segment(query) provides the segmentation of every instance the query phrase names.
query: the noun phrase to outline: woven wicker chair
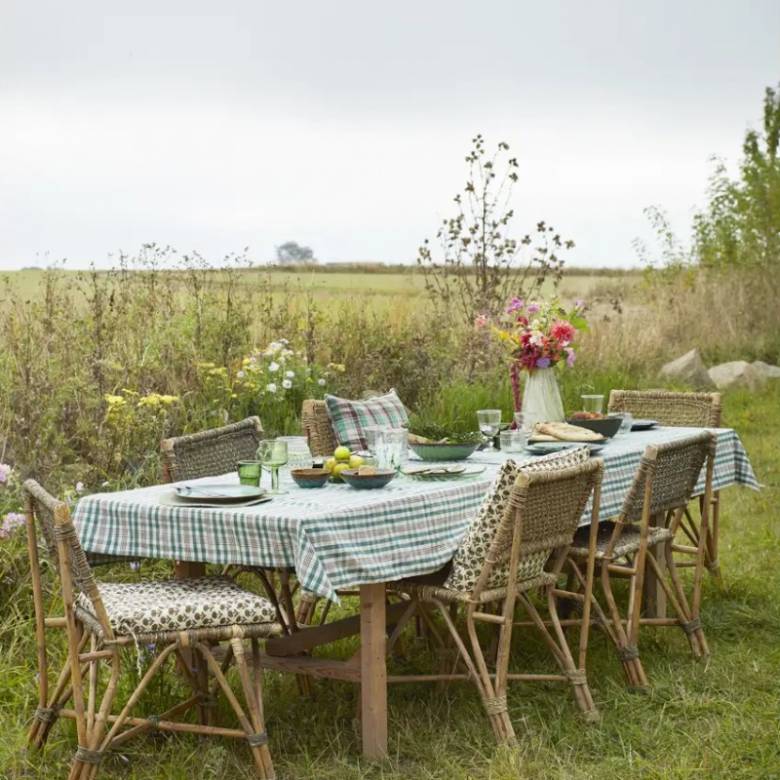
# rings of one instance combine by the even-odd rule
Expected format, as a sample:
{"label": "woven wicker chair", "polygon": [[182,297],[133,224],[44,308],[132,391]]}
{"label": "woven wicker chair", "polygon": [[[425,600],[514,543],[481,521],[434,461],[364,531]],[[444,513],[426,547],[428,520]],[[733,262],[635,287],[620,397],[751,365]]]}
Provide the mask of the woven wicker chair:
{"label": "woven wicker chair", "polygon": [[[610,412],[627,412],[638,418],[654,419],[663,425],[686,427],[716,428],[721,426],[721,395],[717,393],[695,393],[656,391],[613,390],[610,395],[608,408]],[[720,502],[718,491],[713,491],[708,526],[709,534],[706,540],[705,565],[711,575],[720,578],[718,555]],[[680,526],[680,532],[694,548],[698,546],[701,531],[702,497],[698,501],[698,519],[694,517],[688,506]],[[681,554],[678,567],[695,566],[695,562],[687,560]]]}
{"label": "woven wicker chair", "polygon": [[[40,679],[46,680],[30,734],[30,743],[41,748],[58,716],[75,719],[78,744],[68,779],[93,780],[105,751],[121,744],[133,736],[155,730],[244,738],[250,746],[258,778],[275,777],[263,720],[261,679],[258,664],[260,639],[280,634],[271,603],[222,577],[137,583],[97,583],[80,544],[66,504],[53,498],[36,482],[28,479],[23,486],[26,508],[35,611]],[[35,528],[40,528],[51,562],[59,574],[67,640],[68,659],[49,695],[48,690],[48,666],[44,643],[45,620]],[[170,657],[180,657],[185,647],[202,658],[199,673],[186,675],[193,694],[156,717],[134,717],[130,714],[146,688]],[[123,648],[154,644],[158,653],[117,715],[112,712],[123,666],[134,661],[121,653]],[[211,706],[221,690],[238,718],[240,729],[211,726]],[[224,676],[231,660],[237,667],[247,707],[242,707]],[[226,658],[221,665],[216,661],[210,644],[221,641],[229,642]],[[181,721],[176,718],[194,707],[200,708],[202,724]],[[243,640],[251,639],[252,667],[251,674]],[[108,677],[103,687],[100,677]]]}
{"label": "woven wicker chair", "polygon": [[250,417],[237,423],[188,435],[166,439],[161,442],[161,450],[163,461],[163,481],[174,482],[224,474],[235,469],[240,460],[253,460],[264,431],[258,417]]}
{"label": "woven wicker chair", "polygon": [[[688,438],[647,447],[618,519],[602,523],[599,528],[596,551],[596,563],[607,611],[594,599],[594,607],[600,623],[616,646],[630,687],[642,690],[649,685],[639,657],[639,629],[641,624],[679,626],[687,636],[693,655],[698,658],[708,655],[709,651],[700,620],[700,599],[709,506],[712,489],[712,473],[716,438],[711,432],[703,431]],[[703,532],[695,552],[697,565],[694,571],[694,583],[690,603],[685,591],[675,562],[675,533],[704,466],[706,475],[704,511],[702,520]],[[676,617],[642,617],[643,585],[648,564],[656,576]],[[578,581],[584,586],[586,579],[581,570],[582,562],[590,560],[589,540],[580,530],[570,551],[569,563]],[[612,590],[612,577],[629,578],[628,602],[622,615]],[[665,570],[658,561],[661,555],[666,564]]]}
{"label": "woven wicker chair", "polygon": [[[498,742],[515,742],[515,733],[508,714],[506,697],[507,683],[512,680],[563,681],[572,685],[576,702],[589,720],[598,716],[587,682],[585,665],[591,598],[587,595],[571,593],[557,586],[568,549],[588,500],[593,495],[592,537],[595,546],[600,487],[603,470],[603,461],[592,459],[579,465],[537,473],[521,471],[495,528],[475,585],[469,593],[445,587],[447,570],[393,583],[391,589],[410,598],[410,605],[397,624],[389,641],[391,648],[405,624],[414,616],[421,617],[444,651],[446,644],[432,619],[431,606],[439,612],[458,653],[455,668],[449,673],[426,675],[404,675],[393,680],[471,680],[477,687]],[[560,669],[558,674],[513,673],[508,670],[515,609],[520,604],[542,635]],[[557,599],[577,597],[583,604],[579,659],[575,661],[558,617]],[[500,627],[494,671],[490,672],[477,630],[478,622]],[[458,606],[464,609],[466,636],[462,636],[453,619]],[[548,617],[545,621],[531,598],[533,592],[540,595]]]}
{"label": "woven wicker chair", "polygon": [[310,400],[303,401],[301,418],[303,433],[307,438],[310,450],[315,457],[323,457],[330,456],[338,445],[327,411],[326,403],[322,400]]}

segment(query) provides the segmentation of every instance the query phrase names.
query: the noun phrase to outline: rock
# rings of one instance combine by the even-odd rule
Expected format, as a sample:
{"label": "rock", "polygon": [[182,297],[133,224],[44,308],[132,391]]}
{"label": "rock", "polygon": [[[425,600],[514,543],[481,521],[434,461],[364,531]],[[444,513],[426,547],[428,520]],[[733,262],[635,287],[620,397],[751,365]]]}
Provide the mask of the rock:
{"label": "rock", "polygon": [[698,349],[694,348],[680,357],[662,366],[660,373],[664,376],[692,386],[699,389],[714,389],[715,385],[703,362]]}
{"label": "rock", "polygon": [[780,366],[776,366],[760,361],[754,361],[752,365],[763,377],[765,379],[780,379]]}
{"label": "rock", "polygon": [[754,390],[761,386],[766,380],[761,371],[746,361],[732,361],[709,368],[709,375],[719,390],[724,390],[735,388],[745,388]]}

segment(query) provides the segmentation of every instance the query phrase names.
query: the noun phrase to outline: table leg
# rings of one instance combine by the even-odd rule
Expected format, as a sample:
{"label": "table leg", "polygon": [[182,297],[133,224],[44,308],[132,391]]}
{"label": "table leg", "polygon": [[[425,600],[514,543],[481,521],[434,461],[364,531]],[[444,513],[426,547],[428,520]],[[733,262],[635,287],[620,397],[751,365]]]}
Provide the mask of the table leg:
{"label": "table leg", "polygon": [[360,585],[361,645],[360,661],[361,665],[361,713],[363,753],[366,758],[373,760],[385,758],[387,754],[387,696],[386,641],[385,584]]}
{"label": "table leg", "polygon": [[[206,571],[206,563],[186,561],[176,561],[174,565],[174,577],[177,579],[186,579],[200,577],[204,576]],[[202,683],[209,678],[202,673],[206,670],[198,668],[197,659],[193,651],[185,647],[181,652],[180,656],[177,662],[185,664],[190,675]],[[209,719],[209,713],[206,707],[200,706],[200,719],[203,724],[207,726]],[[184,669],[179,673],[184,674]]]}
{"label": "table leg", "polygon": [[[643,612],[645,617],[654,618],[667,618],[667,596],[652,566],[647,564],[645,570],[643,601]],[[653,549],[661,574],[666,574],[666,562],[662,545],[656,545]]]}
{"label": "table leg", "polygon": [[174,574],[176,579],[184,579],[200,577],[204,576],[206,571],[206,564],[201,562],[181,561],[175,561]]}

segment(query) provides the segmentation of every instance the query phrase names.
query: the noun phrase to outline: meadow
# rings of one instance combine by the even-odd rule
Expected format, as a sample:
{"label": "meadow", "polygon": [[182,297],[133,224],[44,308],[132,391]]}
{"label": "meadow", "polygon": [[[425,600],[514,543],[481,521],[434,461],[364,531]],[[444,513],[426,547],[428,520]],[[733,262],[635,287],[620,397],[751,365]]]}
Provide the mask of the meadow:
{"label": "meadow", "polygon": [[[301,400],[330,391],[351,396],[395,386],[406,403],[427,418],[464,429],[473,425],[475,409],[491,406],[511,410],[509,383],[499,350],[452,314],[452,306],[427,296],[417,273],[269,273],[191,263],[173,272],[163,270],[148,254],[137,263],[108,273],[31,271],[8,275],[0,313],[0,461],[15,466],[13,481],[0,491],[0,513],[18,511],[18,478],[33,473],[69,502],[90,491],[153,483],[159,479],[158,439],[258,413],[269,433],[298,432]],[[776,513],[780,483],[780,382],[755,393],[735,392],[725,395],[724,423],[738,429],[764,490],[728,489],[724,495],[722,542],[723,588],[707,580],[702,618],[713,652],[706,665],[690,661],[682,633],[648,630],[644,658],[654,687],[648,696],[627,693],[612,651],[596,632],[590,657],[593,689],[604,720],[596,727],[585,727],[567,693],[551,684],[510,688],[510,713],[521,740],[518,751],[497,750],[477,697],[467,686],[400,685],[390,691],[390,758],[376,765],[360,758],[355,689],[336,682],[318,682],[312,699],[299,696],[294,679],[267,674],[266,707],[272,754],[282,778],[381,780],[552,778],[780,778],[779,710],[780,534]],[[575,409],[581,392],[623,387],[659,387],[658,366],[696,344],[708,361],[743,358],[780,362],[780,340],[774,283],[766,278],[682,269],[676,273],[564,277],[558,295],[588,299],[591,325],[573,368],[559,375],[566,408]],[[25,752],[25,733],[35,702],[32,602],[22,533],[15,532],[0,542],[0,778],[49,778],[63,775],[75,741],[71,724],[58,724],[42,756]],[[100,777],[133,779],[251,777],[243,746],[181,737],[152,737],[132,743],[105,763]],[[160,709],[178,682],[170,675],[143,706],[148,714]],[[514,651],[540,661],[544,656],[535,638],[522,638]],[[281,349],[289,351],[283,367],[295,375],[284,389],[272,364]],[[106,576],[133,577],[127,566],[115,566]],[[428,659],[421,645],[413,665],[423,670]],[[336,649],[346,656],[354,647],[346,641]],[[164,575],[168,564],[159,563],[150,570]]]}

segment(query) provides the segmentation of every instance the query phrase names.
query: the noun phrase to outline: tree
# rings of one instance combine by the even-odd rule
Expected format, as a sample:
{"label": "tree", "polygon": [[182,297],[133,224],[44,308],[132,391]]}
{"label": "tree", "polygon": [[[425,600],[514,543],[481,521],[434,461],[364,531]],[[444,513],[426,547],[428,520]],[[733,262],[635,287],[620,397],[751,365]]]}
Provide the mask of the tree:
{"label": "tree", "polygon": [[434,302],[459,317],[464,324],[472,325],[477,314],[495,314],[501,309],[510,295],[529,297],[539,293],[546,277],[560,278],[563,265],[562,252],[575,246],[572,241],[565,240],[543,220],[536,224],[535,239],[528,234],[518,240],[510,236],[510,226],[514,213],[511,203],[512,188],[518,180],[518,161],[509,155],[509,145],[501,141],[492,155],[487,153],[482,135],[478,134],[472,140],[472,147],[465,159],[468,165],[468,176],[464,189],[453,198],[457,210],[454,216],[443,219],[436,236],[440,251],[433,250],[427,238],[418,250],[417,262],[424,274],[426,289]]}
{"label": "tree", "polygon": [[763,134],[751,129],[746,134],[743,144],[743,155],[737,179],[730,179],[722,161],[717,161],[709,186],[709,201],[705,209],[694,216],[694,256],[702,265],[711,267],[740,265],[757,265],[776,269],[780,262],[780,157],[778,151],[780,144],[780,84],[777,89],[766,88],[763,109]]}
{"label": "tree", "polygon": [[288,241],[276,247],[276,252],[277,262],[284,265],[289,264],[302,263],[315,263],[317,262],[314,256],[313,251],[310,247],[300,245],[294,241]]}

